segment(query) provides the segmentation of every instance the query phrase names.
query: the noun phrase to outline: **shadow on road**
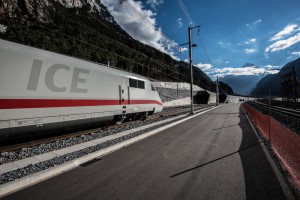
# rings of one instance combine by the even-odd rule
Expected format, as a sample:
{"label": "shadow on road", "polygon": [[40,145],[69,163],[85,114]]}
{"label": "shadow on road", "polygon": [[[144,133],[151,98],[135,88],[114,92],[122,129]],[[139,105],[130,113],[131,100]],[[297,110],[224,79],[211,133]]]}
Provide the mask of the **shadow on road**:
{"label": "shadow on road", "polygon": [[240,146],[237,151],[231,153],[223,156],[202,164],[185,170],[172,175],[169,177],[172,178],[178,176],[197,169],[238,153],[240,157],[244,174],[245,188],[246,199],[270,199],[274,200],[279,199],[288,199],[274,171],[265,154],[263,149],[246,116],[241,106],[240,105],[238,114],[239,122],[236,126],[240,127],[242,131],[242,140]]}
{"label": "shadow on road", "polygon": [[239,125],[242,130],[242,141],[239,149],[239,153],[241,160],[243,168],[246,191],[246,195],[247,199],[287,199],[283,190],[264,152],[264,151],[252,129],[251,125],[250,125],[242,107],[240,105],[239,112],[239,116],[240,120]]}

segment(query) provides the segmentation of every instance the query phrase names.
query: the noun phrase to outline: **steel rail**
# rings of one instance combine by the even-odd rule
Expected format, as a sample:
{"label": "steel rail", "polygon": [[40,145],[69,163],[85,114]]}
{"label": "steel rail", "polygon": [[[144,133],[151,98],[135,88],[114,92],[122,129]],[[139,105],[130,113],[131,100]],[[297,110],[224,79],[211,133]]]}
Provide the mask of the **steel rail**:
{"label": "steel rail", "polygon": [[[132,124],[140,122],[140,120],[135,120],[131,121],[125,122],[121,124],[107,125],[97,128],[74,132],[57,136],[49,137],[41,139],[34,140],[29,142],[22,142],[15,144],[14,144],[7,146],[0,147],[0,153],[5,152],[9,152],[24,148],[28,148],[39,145],[43,144],[47,144],[55,142],[59,140],[64,140],[69,138],[80,137],[83,135],[87,135],[92,134],[99,131],[104,131],[110,129],[117,129],[123,126]],[[181,107],[172,107],[164,109],[163,112],[152,115],[147,117],[148,120],[152,119],[156,120],[153,123],[160,120],[160,118],[165,118],[177,116],[186,113],[188,113],[190,110],[189,106],[184,107],[180,106]],[[196,111],[197,110],[208,108],[214,106],[214,105],[201,105],[196,107]]]}
{"label": "steel rail", "polygon": [[259,102],[255,101],[252,102],[259,106],[269,109],[271,109],[273,111],[277,112],[291,116],[295,117],[300,118],[300,111],[284,108],[283,107],[273,106],[270,107],[269,105]]}

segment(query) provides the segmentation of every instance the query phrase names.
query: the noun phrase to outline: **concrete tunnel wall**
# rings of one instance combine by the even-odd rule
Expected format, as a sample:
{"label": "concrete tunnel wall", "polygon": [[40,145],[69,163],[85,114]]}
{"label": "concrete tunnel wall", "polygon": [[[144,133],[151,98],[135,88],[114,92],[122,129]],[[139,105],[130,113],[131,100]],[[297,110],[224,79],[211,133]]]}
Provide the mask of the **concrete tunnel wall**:
{"label": "concrete tunnel wall", "polygon": [[[173,93],[177,92],[177,98],[178,96],[178,91],[185,91],[186,92],[184,97],[180,97],[176,99],[169,98],[163,97],[161,96],[163,102],[163,106],[166,107],[172,106],[189,105],[190,103],[190,94],[189,92],[190,88],[190,84],[186,83],[168,82],[152,82],[152,84],[156,87],[159,92],[160,93],[167,92],[169,93],[173,91]],[[194,85],[193,84],[194,98],[194,103],[197,104],[207,104],[216,103],[216,94],[212,92],[204,90],[204,89],[198,86]],[[220,94],[220,101],[221,103],[225,101],[225,98],[224,101]],[[173,94],[173,96],[175,95],[176,97],[176,94]]]}

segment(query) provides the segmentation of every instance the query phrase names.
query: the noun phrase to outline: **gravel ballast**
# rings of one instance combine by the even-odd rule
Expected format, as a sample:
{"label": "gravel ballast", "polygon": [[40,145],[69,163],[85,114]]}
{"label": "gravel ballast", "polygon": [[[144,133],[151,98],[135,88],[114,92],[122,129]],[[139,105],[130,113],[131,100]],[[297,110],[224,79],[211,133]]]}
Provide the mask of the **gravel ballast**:
{"label": "gravel ballast", "polygon": [[[27,165],[26,167],[20,168],[15,170],[9,171],[0,175],[0,185],[22,178],[27,176],[56,166],[86,155],[106,148],[113,145],[121,142],[138,136],[150,131],[180,120],[187,117],[189,115],[182,115],[182,117],[178,116],[174,120],[170,120],[164,123],[159,124],[152,127],[137,131],[112,140],[107,141],[100,144],[77,151],[60,156],[55,157],[51,159],[34,164]],[[16,152],[10,152],[2,153],[1,158],[7,161],[19,159],[22,157],[31,157],[36,154],[40,154],[44,153],[69,146],[71,146],[75,143],[79,144],[86,141],[90,141],[97,138],[106,136],[112,134],[111,130],[101,131],[101,132],[86,136],[87,135],[76,138],[71,138],[67,140],[57,141],[54,143],[44,145],[40,145],[36,147],[30,148],[22,149]],[[114,133],[121,132],[125,130],[123,126],[122,128],[113,129]],[[126,128],[129,130],[135,128],[132,124]],[[136,124],[145,125],[145,121]],[[150,124],[154,122],[148,121],[147,124]],[[7,156],[4,159],[3,155]],[[158,120],[161,121],[162,119]]]}
{"label": "gravel ballast", "polygon": [[[271,111],[271,116],[283,125],[289,129],[295,132],[296,133],[300,134],[300,119],[296,117],[295,117],[285,114],[274,111]],[[263,107],[256,104],[252,102],[248,102],[248,104],[252,107],[256,109],[262,113],[266,115],[269,115],[269,109]]]}
{"label": "gravel ballast", "polygon": [[[14,151],[0,153],[0,166],[9,163],[39,155],[40,155],[57,150],[76,145],[115,134],[147,125],[160,121],[168,119],[172,117],[181,115],[186,112],[179,112],[175,114],[164,116],[162,115],[142,121],[136,121],[128,123],[125,123],[119,126],[106,127],[99,131],[88,135],[82,135],[79,137],[73,137],[45,144],[41,144],[36,146],[24,148]],[[143,134],[150,131],[182,119],[187,116],[184,116],[171,121],[142,130],[137,131],[121,137],[101,143],[97,145],[79,150],[74,152],[52,158],[52,159],[28,165],[25,167],[0,174],[0,185],[22,178],[34,173],[42,171],[73,160],[83,156],[100,150],[121,142]],[[165,88],[157,88],[163,102],[170,100],[178,99],[190,96],[190,90],[177,90]],[[180,106],[182,107],[170,108],[164,108],[163,112],[169,112],[173,110],[179,110],[190,106]],[[200,109],[208,106],[198,106]],[[197,106],[195,108],[196,111]]]}

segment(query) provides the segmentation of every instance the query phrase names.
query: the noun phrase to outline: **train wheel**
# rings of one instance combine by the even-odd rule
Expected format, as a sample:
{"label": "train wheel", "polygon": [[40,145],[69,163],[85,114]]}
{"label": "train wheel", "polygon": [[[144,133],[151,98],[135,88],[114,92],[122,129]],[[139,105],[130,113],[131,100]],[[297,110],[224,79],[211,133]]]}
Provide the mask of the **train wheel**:
{"label": "train wheel", "polygon": [[145,112],[145,114],[144,112],[141,118],[141,121],[143,121],[147,119],[148,113],[149,112]]}
{"label": "train wheel", "polygon": [[115,124],[122,124],[123,122],[126,118],[126,114],[121,114],[123,115],[118,115],[114,117],[113,122]]}

